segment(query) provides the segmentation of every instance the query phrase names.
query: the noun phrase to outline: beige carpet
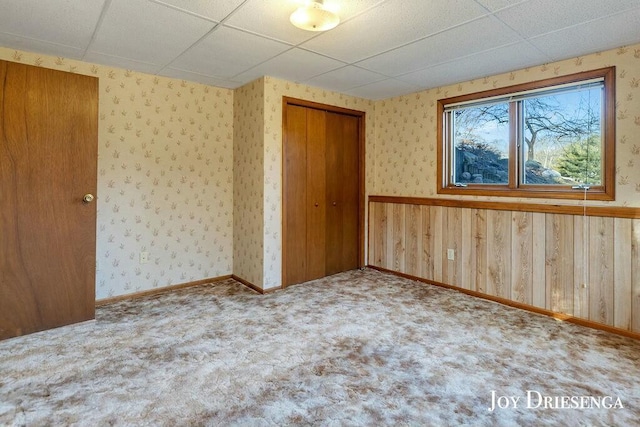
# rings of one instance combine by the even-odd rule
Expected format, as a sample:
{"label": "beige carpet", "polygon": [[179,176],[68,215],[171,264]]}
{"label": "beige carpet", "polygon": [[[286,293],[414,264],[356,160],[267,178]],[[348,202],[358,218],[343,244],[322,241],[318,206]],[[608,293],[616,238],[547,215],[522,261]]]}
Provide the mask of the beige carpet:
{"label": "beige carpet", "polygon": [[[261,297],[232,280],[140,300],[124,302],[97,309],[97,321],[0,342],[0,425],[245,425],[254,426],[299,425],[469,425],[488,426],[539,425],[604,425],[631,426],[640,424],[640,342],[576,326],[432,286],[422,284],[369,270],[344,273]],[[583,408],[535,407],[541,395],[550,398],[553,406],[578,404]],[[494,392],[504,407],[489,412]],[[597,402],[606,407],[591,407]]]}

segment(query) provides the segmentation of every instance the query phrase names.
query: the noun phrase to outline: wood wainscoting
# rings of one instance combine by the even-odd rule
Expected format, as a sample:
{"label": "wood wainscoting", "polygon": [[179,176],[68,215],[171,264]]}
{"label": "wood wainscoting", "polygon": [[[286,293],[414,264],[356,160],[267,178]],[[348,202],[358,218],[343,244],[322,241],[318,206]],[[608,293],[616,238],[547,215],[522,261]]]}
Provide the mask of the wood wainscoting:
{"label": "wood wainscoting", "polygon": [[[640,330],[640,211],[636,208],[600,208],[591,206],[586,210],[578,206],[505,204],[429,199],[370,196],[369,201],[369,265],[515,303],[519,306],[534,308],[637,334]],[[453,250],[453,261],[447,256]]]}

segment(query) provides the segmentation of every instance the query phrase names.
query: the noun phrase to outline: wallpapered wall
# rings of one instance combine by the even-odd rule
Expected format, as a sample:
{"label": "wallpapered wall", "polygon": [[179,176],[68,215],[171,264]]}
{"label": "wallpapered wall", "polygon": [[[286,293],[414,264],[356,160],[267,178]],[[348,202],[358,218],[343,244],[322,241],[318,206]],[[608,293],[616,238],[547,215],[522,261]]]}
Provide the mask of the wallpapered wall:
{"label": "wallpapered wall", "polygon": [[367,167],[365,187],[367,192],[373,186],[373,174],[370,168],[373,164],[374,158],[373,144],[375,140],[374,135],[375,130],[374,121],[374,102],[338,93],[289,82],[271,77],[264,77],[265,114],[264,151],[264,269],[263,289],[267,289],[280,286],[282,282],[282,238],[281,234],[282,206],[282,96],[302,99],[366,112],[365,122],[367,147],[365,147],[366,157],[365,163]]}
{"label": "wallpapered wall", "polygon": [[[436,101],[439,99],[594,69],[616,65],[617,140],[616,145],[616,200],[611,202],[590,202],[594,204],[603,204],[640,207],[640,45],[634,45],[604,52],[462,83],[376,102],[375,184],[371,194],[384,195],[428,197],[440,197],[436,193],[437,142],[436,137]],[[558,203],[552,200],[536,199],[531,201],[537,203]],[[505,201],[505,198],[483,198],[483,200]],[[471,200],[479,198],[475,196],[466,196]],[[527,199],[508,199],[515,202]]]}
{"label": "wallpapered wall", "polygon": [[[612,205],[640,206],[640,45],[636,45],[376,102],[267,77],[257,80],[234,91],[71,60],[0,48],[0,59],[95,76],[100,81],[98,182],[97,299],[233,273],[267,290],[281,285],[282,155],[282,95],[354,109],[366,112],[366,194],[436,197],[436,99],[613,65],[617,66],[617,196]],[[150,263],[139,264],[139,251],[149,251]]]}
{"label": "wallpapered wall", "polygon": [[262,78],[234,90],[234,240],[233,244],[234,256],[233,272],[237,276],[256,285],[262,284],[263,278],[263,252],[264,208],[263,204],[264,186],[264,157],[263,153],[264,137],[264,79]]}
{"label": "wallpapered wall", "polygon": [[[0,48],[0,59],[99,77],[99,123],[97,223],[97,262],[96,295],[98,299],[207,278],[231,274],[233,251],[233,91],[76,61]],[[139,264],[140,251],[149,251],[149,263]]]}

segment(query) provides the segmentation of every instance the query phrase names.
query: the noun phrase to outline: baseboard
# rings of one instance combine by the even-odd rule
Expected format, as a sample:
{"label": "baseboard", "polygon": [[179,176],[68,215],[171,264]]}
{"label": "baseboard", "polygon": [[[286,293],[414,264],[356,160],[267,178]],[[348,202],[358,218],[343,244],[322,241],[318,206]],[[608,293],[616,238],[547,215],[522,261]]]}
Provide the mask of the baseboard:
{"label": "baseboard", "polygon": [[232,274],[219,277],[204,279],[196,281],[147,290],[143,291],[104,299],[96,300],[95,305],[97,307],[127,300],[131,300],[154,295],[175,291],[181,289],[227,280],[232,278]]}
{"label": "baseboard", "polygon": [[231,278],[237,281],[247,287],[258,293],[263,294],[268,294],[282,289],[282,287],[277,287],[266,289],[266,290],[261,288],[246,280],[238,276],[232,274]]}
{"label": "baseboard", "polygon": [[507,299],[482,293],[477,291],[466,289],[427,279],[371,265],[367,266],[369,268],[401,277],[457,291],[472,296],[495,302],[512,307],[548,316],[558,320],[564,321],[586,327],[599,330],[635,339],[640,340],[640,333],[634,332],[604,324],[575,317],[567,314],[559,313]]}

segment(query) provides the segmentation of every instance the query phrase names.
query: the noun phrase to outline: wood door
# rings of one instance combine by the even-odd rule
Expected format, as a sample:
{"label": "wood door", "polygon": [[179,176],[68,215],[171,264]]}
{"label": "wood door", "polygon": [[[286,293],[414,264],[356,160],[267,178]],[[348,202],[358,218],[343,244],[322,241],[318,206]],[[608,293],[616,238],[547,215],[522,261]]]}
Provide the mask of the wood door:
{"label": "wood door", "polygon": [[287,284],[301,283],[305,281],[307,276],[307,243],[306,232],[307,210],[307,174],[306,170],[307,146],[307,108],[291,104],[286,110],[286,115],[283,120],[287,130],[286,135],[286,142],[283,149],[283,184],[285,207],[283,241],[284,245],[287,249],[284,255],[284,265],[283,272]]}
{"label": "wood door", "polygon": [[326,275],[358,268],[358,238],[359,228],[358,213],[359,191],[359,127],[358,118],[350,115],[327,112],[326,151],[326,185],[327,189],[326,250]]}
{"label": "wood door", "polygon": [[363,113],[315,103],[285,98],[283,112],[284,141],[283,162],[283,286],[300,283],[358,267],[361,261],[361,248],[363,244],[363,230],[360,230],[364,213],[363,177],[361,173]]}
{"label": "wood door", "polygon": [[327,123],[325,111],[307,108],[307,154],[306,165],[307,181],[306,185],[307,199],[306,231],[307,249],[307,269],[304,282],[326,276],[325,268],[326,260],[325,244],[326,238],[326,215],[327,211],[326,194],[326,129]]}
{"label": "wood door", "polygon": [[88,193],[95,195],[97,174],[98,82],[96,78],[8,62],[0,60],[0,247],[0,339],[21,335],[94,318],[95,290],[96,204],[83,204],[83,196]]}

